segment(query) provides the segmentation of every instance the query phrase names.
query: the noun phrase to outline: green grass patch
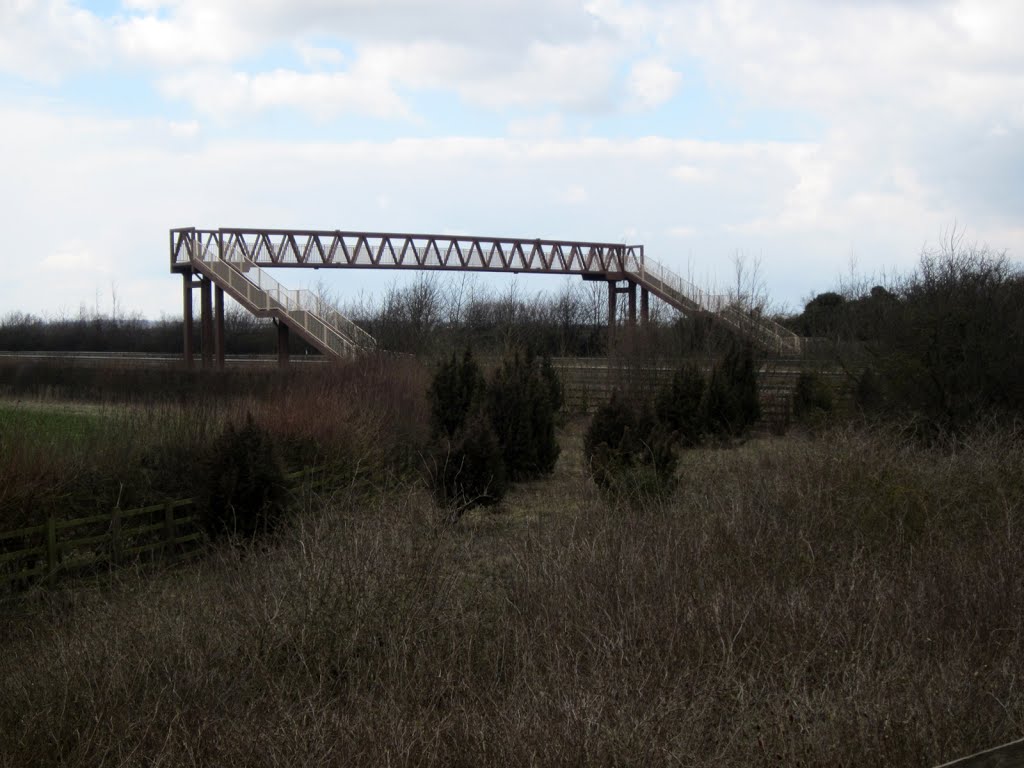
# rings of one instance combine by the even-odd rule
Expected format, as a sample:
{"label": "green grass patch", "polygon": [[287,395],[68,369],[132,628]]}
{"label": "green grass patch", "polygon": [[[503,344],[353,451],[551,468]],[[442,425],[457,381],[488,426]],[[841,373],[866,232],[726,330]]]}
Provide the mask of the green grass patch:
{"label": "green grass patch", "polygon": [[5,443],[15,442],[36,445],[79,447],[90,443],[111,429],[113,420],[111,412],[98,409],[92,410],[77,409],[64,406],[31,406],[0,404],[0,435]]}

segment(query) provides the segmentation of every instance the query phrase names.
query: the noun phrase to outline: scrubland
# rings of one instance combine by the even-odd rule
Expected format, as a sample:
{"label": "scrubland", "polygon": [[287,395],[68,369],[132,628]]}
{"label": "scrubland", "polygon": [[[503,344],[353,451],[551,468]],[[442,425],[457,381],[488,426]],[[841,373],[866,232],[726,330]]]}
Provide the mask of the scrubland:
{"label": "scrubland", "polygon": [[[397,479],[386,489],[351,485],[300,500],[291,523],[273,538],[244,548],[222,547],[197,563],[153,574],[121,570],[107,585],[40,589],[3,608],[0,672],[0,752],[6,765],[542,765],[589,764],[718,765],[929,765],[1018,737],[1024,727],[1022,628],[1024,589],[1021,570],[1024,449],[1017,434],[1001,426],[982,427],[951,446],[923,447],[891,427],[843,427],[812,436],[755,439],[733,449],[700,448],[682,454],[677,491],[667,499],[623,505],[598,493],[581,464],[581,422],[572,421],[560,432],[563,454],[553,477],[516,487],[497,508],[469,512],[456,524],[442,522],[427,493],[412,479]],[[366,452],[380,431],[358,435]]]}
{"label": "scrubland", "polygon": [[284,462],[329,465],[333,490],[303,493],[271,537],[214,546],[198,561],[161,570],[116,569],[107,580],[39,588],[0,605],[0,764],[88,766],[437,765],[930,766],[1024,736],[1024,436],[1023,432],[1024,274],[1003,255],[961,247],[955,237],[945,255],[924,254],[917,272],[890,286],[816,296],[794,322],[829,352],[828,364],[854,374],[854,406],[841,418],[808,386],[809,426],[778,437],[723,438],[681,451],[669,492],[644,497],[641,487],[598,491],[583,460],[584,419],[572,418],[559,430],[560,453],[552,476],[516,485],[499,504],[454,515],[438,510],[423,479],[429,429],[426,370],[407,357],[293,376],[221,377],[131,374],[163,399],[140,403],[129,378],[106,373],[0,370],[4,391],[26,393],[42,381],[59,393],[78,377],[99,396],[119,387],[123,398],[112,414],[71,415],[50,430],[24,426],[36,417],[0,411],[0,528],[28,507],[51,514],[70,507],[187,491],[211,436],[248,414],[272,435]]}

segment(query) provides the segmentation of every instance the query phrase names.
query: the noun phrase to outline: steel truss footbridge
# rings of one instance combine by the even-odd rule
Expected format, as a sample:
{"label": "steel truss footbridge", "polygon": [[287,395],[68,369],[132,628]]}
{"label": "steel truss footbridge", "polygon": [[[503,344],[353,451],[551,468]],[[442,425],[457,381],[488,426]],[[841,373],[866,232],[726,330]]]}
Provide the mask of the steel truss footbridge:
{"label": "steel truss footbridge", "polygon": [[650,293],[687,315],[707,315],[764,350],[789,355],[801,353],[801,339],[777,323],[745,310],[727,296],[706,292],[646,255],[644,246],[581,241],[400,233],[246,228],[199,229],[190,227],[170,229],[170,271],[182,274],[185,359],[192,366],[194,353],[192,339],[193,289],[200,288],[201,351],[203,366],[224,366],[224,293],[257,316],[273,318],[278,330],[279,361],[286,365],[289,332],[294,332],[325,355],[346,359],[375,347],[374,339],[340,312],[309,291],[288,289],[267,273],[266,268],[412,269],[576,275],[608,283],[609,332],[614,332],[618,297],[625,293],[628,303],[627,324],[636,324],[638,290],[641,323],[647,323]]}

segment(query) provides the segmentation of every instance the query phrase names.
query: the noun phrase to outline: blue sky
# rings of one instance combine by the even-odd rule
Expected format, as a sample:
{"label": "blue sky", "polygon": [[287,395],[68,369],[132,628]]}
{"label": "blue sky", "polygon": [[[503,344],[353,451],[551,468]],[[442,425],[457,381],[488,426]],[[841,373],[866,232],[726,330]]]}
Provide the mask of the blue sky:
{"label": "blue sky", "polygon": [[[701,282],[728,286],[736,255],[756,262],[774,305],[792,307],[855,271],[863,277],[904,270],[956,228],[971,240],[1020,258],[1024,250],[1024,55],[1016,36],[1024,25],[1024,4],[1013,0],[974,2],[753,0],[127,0],[9,0],[0,4],[0,190],[6,237],[3,307],[51,315],[111,305],[150,316],[177,313],[181,285],[167,271],[166,234],[170,226],[261,226],[450,232],[642,242],[653,257]],[[296,287],[323,279],[341,296],[382,292],[396,274],[288,271],[280,279]]]}

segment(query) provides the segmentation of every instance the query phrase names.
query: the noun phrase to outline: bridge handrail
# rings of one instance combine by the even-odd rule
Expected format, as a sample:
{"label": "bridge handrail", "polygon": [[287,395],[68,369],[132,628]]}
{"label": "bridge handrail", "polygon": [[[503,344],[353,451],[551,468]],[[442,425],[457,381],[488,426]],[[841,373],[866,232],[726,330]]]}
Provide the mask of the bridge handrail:
{"label": "bridge handrail", "polygon": [[[291,310],[325,314],[324,303],[310,292],[287,290],[258,266],[263,263],[275,266],[326,266],[430,268],[573,273],[611,276],[623,272],[659,291],[684,311],[693,309],[714,314],[725,323],[768,346],[799,353],[802,343],[799,336],[771,319],[746,311],[733,296],[705,291],[654,259],[645,258],[643,245],[536,239],[314,230],[238,229],[200,230],[185,228],[171,231],[172,268],[182,262],[182,249],[191,259],[196,249],[201,260],[213,257],[224,247],[227,260],[244,263],[245,271],[254,273],[256,282]],[[331,319],[361,344],[374,344],[371,336],[331,307]]]}
{"label": "bridge handrail", "polygon": [[722,311],[729,303],[728,297],[721,294],[713,294],[703,290],[652,258],[646,256],[640,269],[634,270],[643,277],[653,278],[662,284],[698,306],[701,310],[716,313]]}
{"label": "bridge handrail", "polygon": [[320,322],[331,321],[324,324],[345,332],[351,341],[359,346],[370,347],[376,346],[376,340],[368,333],[342,314],[337,308],[330,305],[307,289],[288,289],[259,266],[245,257],[241,249],[236,246],[225,249],[224,260],[229,263],[237,263],[243,275],[263,290],[275,296],[291,311],[302,311],[308,313]]}
{"label": "bridge handrail", "polygon": [[[216,272],[215,263],[223,263],[228,269],[222,276],[235,290],[240,292],[250,303],[263,309],[272,309],[271,302],[290,314],[303,312],[303,318],[293,317],[308,331],[339,353],[348,354],[347,345],[370,347],[377,345],[375,339],[333,307],[327,307],[310,291],[303,289],[288,289],[253,262],[244,258],[240,250],[229,248],[222,259],[221,250],[222,239],[217,231],[184,228],[171,231],[171,265],[196,260],[209,265]],[[326,309],[334,325],[317,316]]]}
{"label": "bridge handrail", "polygon": [[303,309],[294,309],[279,300],[283,294],[269,292],[256,284],[227,261],[219,259],[200,259],[200,270],[208,270],[226,282],[228,286],[252,306],[262,310],[280,309],[286,313],[290,322],[298,325],[341,356],[348,356],[357,345],[354,341],[344,336],[335,328],[310,311]]}

